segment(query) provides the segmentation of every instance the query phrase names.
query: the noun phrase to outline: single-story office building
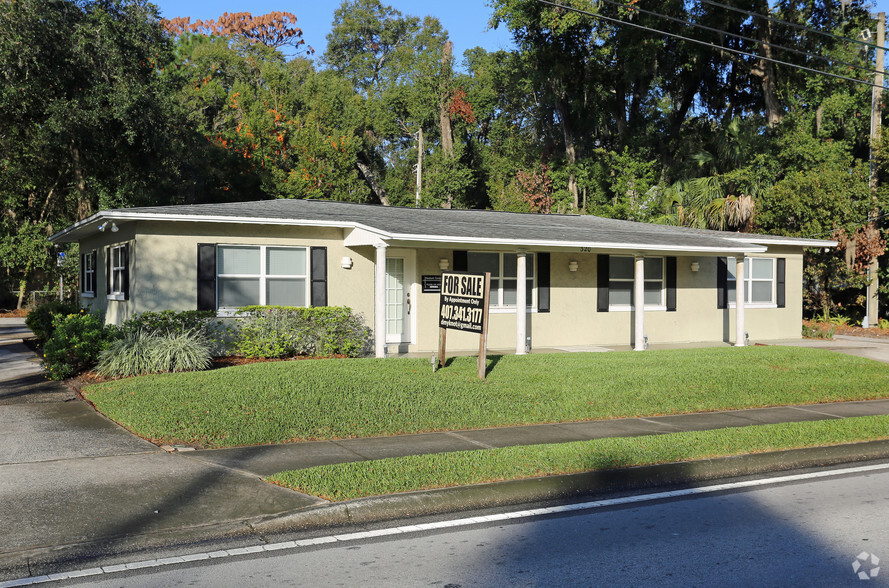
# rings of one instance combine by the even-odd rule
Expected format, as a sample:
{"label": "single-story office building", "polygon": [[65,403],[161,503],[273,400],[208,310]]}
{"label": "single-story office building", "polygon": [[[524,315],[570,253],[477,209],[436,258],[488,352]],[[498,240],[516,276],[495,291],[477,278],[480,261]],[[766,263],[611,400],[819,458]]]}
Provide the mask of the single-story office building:
{"label": "single-story office building", "polygon": [[[801,338],[803,248],[836,246],[835,241],[701,230],[577,215],[522,214],[482,210],[415,209],[311,200],[266,200],[250,202],[131,208],[101,211],[52,236],[53,243],[79,243],[81,259],[80,289],[83,303],[105,312],[107,322],[118,323],[145,311],[211,309],[226,317],[245,304],[347,306],[363,314],[374,331],[376,356],[383,357],[392,352],[432,352],[437,348],[439,300],[435,282],[443,270],[492,273],[488,347],[524,353],[531,347],[631,345],[640,350],[651,343],[728,342],[743,346],[747,337],[759,341]],[[479,336],[456,331],[448,335],[448,350],[477,350]]]}

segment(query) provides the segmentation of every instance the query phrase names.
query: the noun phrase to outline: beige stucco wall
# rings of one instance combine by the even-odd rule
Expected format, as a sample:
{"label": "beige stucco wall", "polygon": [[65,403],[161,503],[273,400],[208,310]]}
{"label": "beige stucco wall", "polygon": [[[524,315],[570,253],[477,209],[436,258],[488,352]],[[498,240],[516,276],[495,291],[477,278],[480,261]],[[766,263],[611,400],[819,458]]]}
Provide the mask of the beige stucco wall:
{"label": "beige stucco wall", "polygon": [[[105,311],[107,323],[119,323],[135,314],[148,311],[196,309],[197,298],[197,245],[201,243],[310,246],[326,246],[328,257],[328,304],[349,307],[364,315],[366,324],[374,326],[374,248],[367,246],[348,248],[343,245],[343,229],[214,223],[122,222],[118,233],[99,233],[81,242],[81,251],[99,250],[96,278],[97,298],[86,301],[92,308]],[[596,252],[551,252],[551,309],[550,313],[529,312],[527,331],[534,348],[593,345],[633,345],[634,313],[626,311],[596,312]],[[677,257],[677,312],[646,311],[644,328],[650,344],[694,342],[735,341],[735,310],[717,308],[716,281],[716,256],[693,255]],[[786,309],[746,307],[746,330],[753,342],[800,337],[802,310],[802,251],[795,247],[777,247],[760,256],[786,258]],[[453,269],[453,250],[438,248],[417,248],[413,289],[412,310],[417,327],[414,343],[401,350],[430,352],[438,347],[439,294],[421,294],[420,276],[440,274],[439,259],[446,258]],[[124,242],[130,243],[130,301],[106,300],[103,247]],[[490,315],[488,349],[515,349],[516,317],[514,311],[495,311]],[[479,336],[451,330],[448,334],[448,350],[477,350]],[[340,259],[350,257],[354,263],[352,269],[341,268]],[[570,260],[578,261],[578,270],[570,273],[568,266]],[[700,265],[698,272],[691,272],[692,261]]]}
{"label": "beige stucco wall", "polygon": [[[364,315],[367,323],[373,324],[373,248],[346,249],[343,244],[343,230],[334,228],[292,227],[210,223],[169,223],[139,222],[121,224],[118,233],[101,233],[80,243],[82,252],[99,248],[97,279],[98,291],[95,299],[84,299],[84,303],[106,313],[106,322],[119,324],[133,315],[149,311],[176,310],[194,310],[197,305],[197,244],[202,243],[305,246],[326,246],[328,259],[328,303],[333,306],[347,306]],[[104,246],[130,241],[130,296],[128,301],[108,300],[105,294],[105,265],[102,251]],[[354,261],[351,269],[343,269],[340,262],[345,255]]]}
{"label": "beige stucco wall", "polygon": [[[635,312],[625,311],[597,312],[597,274],[596,253],[552,252],[551,257],[551,309],[549,313],[528,312],[527,335],[531,337],[532,347],[548,347],[602,345],[633,345]],[[717,309],[717,257],[694,255],[677,257],[677,309],[674,313],[661,310],[645,311],[645,331],[650,344],[669,343],[735,341],[735,309]],[[802,254],[799,248],[783,247],[753,257],[782,257],[786,259],[786,308],[745,307],[745,326],[752,342],[800,338],[802,313]],[[418,351],[432,351],[437,345],[438,295],[425,294],[420,296]],[[516,317],[514,312],[499,312],[490,314],[488,344],[489,349],[516,349]],[[478,347],[478,336],[455,331],[447,331],[448,350],[472,350]],[[438,272],[438,258],[451,256],[432,250],[418,254],[419,274]],[[578,261],[578,270],[570,273],[568,266],[570,260]],[[697,272],[691,272],[692,261],[700,264]]]}

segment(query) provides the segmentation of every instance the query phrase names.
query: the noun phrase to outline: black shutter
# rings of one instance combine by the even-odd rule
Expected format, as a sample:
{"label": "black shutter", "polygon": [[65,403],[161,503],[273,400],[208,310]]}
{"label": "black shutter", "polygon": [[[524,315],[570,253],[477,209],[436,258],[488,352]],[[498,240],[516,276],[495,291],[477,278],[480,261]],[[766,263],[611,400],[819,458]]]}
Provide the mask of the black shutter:
{"label": "black shutter", "polygon": [[539,252],[537,255],[537,276],[538,302],[537,306],[538,312],[550,312],[550,252]]}
{"label": "black shutter", "polygon": [[666,302],[667,311],[673,312],[677,310],[677,258],[669,256],[665,258]]}
{"label": "black shutter", "polygon": [[785,258],[777,258],[776,263],[776,300],[778,308],[786,308],[785,285],[786,261]]}
{"label": "black shutter", "polygon": [[311,277],[311,306],[328,306],[327,278],[327,247],[311,247],[311,267],[310,271]]}
{"label": "black shutter", "polygon": [[85,289],[86,263],[86,259],[88,254],[80,253],[80,286],[79,290],[82,294],[88,290]]}
{"label": "black shutter", "polygon": [[129,253],[130,249],[129,244],[124,244],[121,251],[122,259],[122,263],[121,288],[124,300],[129,300],[130,283],[129,285],[130,277],[130,257]]}
{"label": "black shutter", "polygon": [[216,310],[216,244],[197,244],[197,310]]}
{"label": "black shutter", "polygon": [[454,250],[453,253],[453,271],[462,272],[468,271],[468,252],[464,250]]}
{"label": "black shutter", "polygon": [[112,293],[111,288],[111,248],[109,247],[104,248],[105,262],[105,272],[106,294],[109,295]]}
{"label": "black shutter", "polygon": [[722,309],[727,308],[728,281],[727,260],[725,257],[717,257],[717,308]]}
{"label": "black shutter", "polygon": [[597,256],[597,312],[608,312],[609,306],[609,256],[601,254]]}
{"label": "black shutter", "polygon": [[91,266],[93,270],[91,288],[94,295],[98,295],[98,285],[97,281],[98,277],[98,254],[96,250],[94,250],[89,254],[91,257]]}

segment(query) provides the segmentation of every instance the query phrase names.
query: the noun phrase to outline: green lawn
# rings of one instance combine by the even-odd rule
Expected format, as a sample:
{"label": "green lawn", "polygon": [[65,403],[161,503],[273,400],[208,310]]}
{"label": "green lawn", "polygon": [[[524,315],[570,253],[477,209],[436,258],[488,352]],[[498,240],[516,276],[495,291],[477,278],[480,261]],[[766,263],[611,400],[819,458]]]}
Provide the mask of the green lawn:
{"label": "green lawn", "polygon": [[882,363],[815,349],[770,346],[625,352],[488,357],[489,375],[484,382],[476,377],[475,357],[454,358],[444,370],[433,373],[428,359],[365,359],[297,361],[255,364],[204,372],[147,376],[88,386],[83,394],[109,417],[146,438],[165,442],[198,443],[211,448],[305,440],[357,437],[522,424],[640,416],[889,397],[889,368]]}
{"label": "green lawn", "polygon": [[833,420],[782,424],[626,438],[610,438],[561,444],[527,446],[404,457],[324,466],[279,473],[266,480],[305,493],[336,501],[402,492],[525,478],[755,453],[814,446],[821,446],[889,438],[889,415]]}

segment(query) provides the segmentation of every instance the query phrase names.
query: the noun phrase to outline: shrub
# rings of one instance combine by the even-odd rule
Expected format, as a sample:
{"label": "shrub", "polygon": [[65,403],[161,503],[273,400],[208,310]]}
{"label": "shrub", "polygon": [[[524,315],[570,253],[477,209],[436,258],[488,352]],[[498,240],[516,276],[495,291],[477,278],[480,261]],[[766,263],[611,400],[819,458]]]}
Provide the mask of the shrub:
{"label": "shrub", "polygon": [[162,373],[203,370],[210,367],[212,342],[199,331],[190,331],[157,333],[136,329],[124,331],[123,337],[113,342],[110,347],[101,353],[97,371],[102,375],[108,377],[126,377],[150,373]]}
{"label": "shrub", "polygon": [[155,335],[173,335],[190,334],[204,338],[209,342],[211,353],[218,355],[224,353],[226,346],[225,340],[226,330],[221,327],[222,323],[216,320],[216,313],[211,310],[185,310],[178,312],[171,310],[166,310],[159,312],[144,312],[126,321],[121,328],[124,334],[132,333],[141,331]]}
{"label": "shrub", "polygon": [[81,311],[80,307],[75,303],[56,300],[42,304],[31,310],[25,320],[26,325],[34,334],[40,343],[44,343],[52,337],[53,333],[53,321],[54,317],[75,314]]}
{"label": "shrub", "polygon": [[235,348],[246,357],[257,358],[276,358],[300,355],[344,355],[355,357],[369,352],[371,345],[371,330],[364,325],[362,316],[354,314],[349,307],[311,307],[249,306],[238,309],[242,316],[236,325]]}
{"label": "shrub", "polygon": [[115,329],[105,326],[101,316],[82,311],[76,314],[55,315],[52,324],[52,335],[44,344],[43,365],[49,379],[60,380],[70,377],[94,366],[98,360],[100,353],[109,346],[111,339],[115,337]]}
{"label": "shrub", "polygon": [[175,334],[190,332],[202,332],[208,330],[215,316],[215,311],[203,311],[193,310],[177,312],[170,310],[165,310],[160,312],[146,312],[127,320],[122,326],[123,332],[142,331],[156,335]]}

